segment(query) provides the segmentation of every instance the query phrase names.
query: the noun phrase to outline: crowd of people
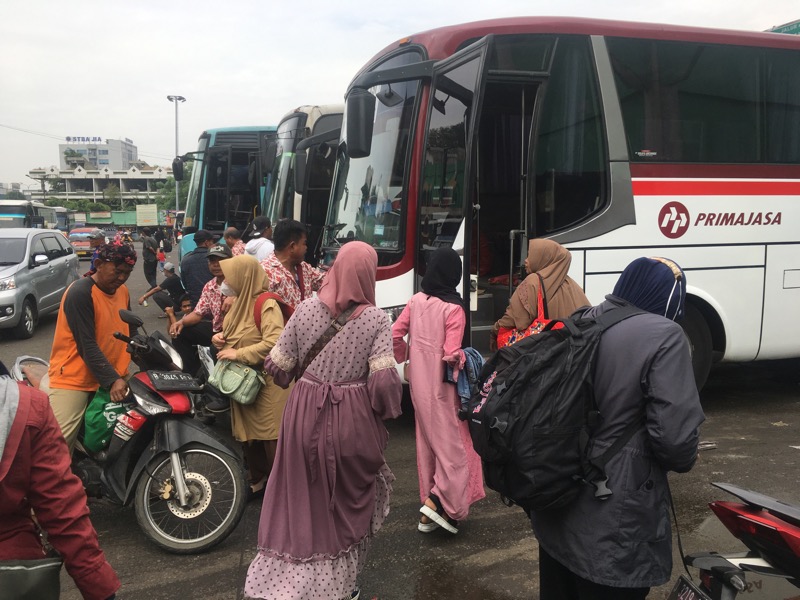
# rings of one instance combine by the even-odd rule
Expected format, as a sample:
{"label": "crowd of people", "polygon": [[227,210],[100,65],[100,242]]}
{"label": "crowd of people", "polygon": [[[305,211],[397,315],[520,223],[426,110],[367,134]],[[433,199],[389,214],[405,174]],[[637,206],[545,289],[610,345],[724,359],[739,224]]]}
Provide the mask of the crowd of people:
{"label": "crowd of people", "polygon": [[[344,244],[329,271],[305,263],[307,231],[301,222],[257,217],[244,231],[228,228],[221,239],[202,229],[193,234],[197,248],[182,258],[179,275],[173,263],[163,263],[164,281],[154,281],[160,243],[143,230],[141,249],[149,290],[137,300],[143,306],[151,297],[169,319],[168,329],[189,373],[200,367],[195,345],[210,346],[218,360],[236,361],[260,370],[266,382],[251,405],[230,404],[232,437],[242,444],[252,495],[262,499],[257,551],[247,573],[245,592],[252,598],[353,600],[361,597],[358,582],[370,544],[389,514],[394,476],[384,457],[389,437],[383,422],[401,415],[402,382],[395,365],[405,362],[414,411],[420,509],[414,527],[425,535],[440,529],[454,536],[474,503],[485,497],[480,459],[473,448],[467,423],[458,418],[458,392],[444,375],[465,369],[464,337],[467,317],[459,288],[462,281],[461,256],[443,247],[430,256],[421,285],[395,322],[374,303],[378,259],[374,248],[358,240]],[[666,472],[690,470],[695,460],[702,416],[687,344],[677,320],[683,315],[687,276],[672,260],[644,257],[628,265],[608,299],[593,308],[578,284],[569,277],[570,253],[552,240],[532,240],[525,266],[528,272],[493,331],[494,344],[501,347],[529,334],[537,319],[599,314],[626,302],[644,311],[609,330],[601,341],[595,375],[595,399],[604,418],[595,435],[596,452],[612,444],[622,425],[642,414],[642,429],[606,467],[608,475],[622,487],[609,501],[598,503],[589,489],[576,502],[553,513],[529,513],[538,542],[541,599],[646,598],[650,588],[668,581],[672,568]],[[33,541],[15,542],[32,508],[86,598],[112,598],[120,583],[100,551],[83,500],[68,505],[85,544],[61,543],[47,494],[28,494],[28,504],[9,501],[42,484],[32,473],[42,451],[61,455],[57,466],[71,497],[81,497],[69,475],[68,461],[86,405],[98,388],[108,389],[113,402],[125,398],[130,357],[122,344],[101,332],[129,330],[117,313],[131,304],[126,282],[139,258],[131,245],[113,242],[99,245],[89,274],[66,291],[59,312],[49,370],[40,387],[50,397],[51,414],[40,391],[20,393],[16,384],[0,377],[0,523],[13,515],[13,527],[0,526],[0,560],[30,557]],[[32,443],[18,446],[19,433],[36,438],[46,436],[52,449]],[[63,436],[46,435],[59,427]]]}

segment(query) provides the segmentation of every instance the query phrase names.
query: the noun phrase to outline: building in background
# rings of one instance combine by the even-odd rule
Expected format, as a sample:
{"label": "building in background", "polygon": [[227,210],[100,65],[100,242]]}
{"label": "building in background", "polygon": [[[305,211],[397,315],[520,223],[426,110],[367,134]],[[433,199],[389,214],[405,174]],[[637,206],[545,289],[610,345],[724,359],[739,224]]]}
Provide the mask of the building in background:
{"label": "building in background", "polygon": [[138,204],[148,204],[155,201],[155,196],[158,190],[156,183],[164,183],[172,173],[170,168],[142,166],[138,163],[124,169],[115,169],[105,166],[96,169],[79,166],[69,169],[61,169],[54,165],[50,167],[29,170],[28,176],[40,182],[44,181],[46,190],[32,188],[28,191],[33,199],[42,201],[52,198],[58,199],[62,205],[71,200],[87,199],[92,201],[105,203],[107,193],[113,193],[121,202],[121,207],[131,209]]}
{"label": "building in background", "polygon": [[22,188],[22,184],[14,182],[6,183],[0,182],[0,199],[6,198],[7,194],[10,192],[26,193]]}
{"label": "building in background", "polygon": [[124,171],[138,163],[138,149],[128,137],[122,140],[108,139],[103,141],[101,137],[72,137],[66,137],[66,143],[59,144],[60,168],[65,170],[80,167],[87,169],[101,169],[105,167],[113,170]]}
{"label": "building in background", "polygon": [[789,34],[800,35],[800,19],[792,22],[777,26],[767,30],[768,32]]}

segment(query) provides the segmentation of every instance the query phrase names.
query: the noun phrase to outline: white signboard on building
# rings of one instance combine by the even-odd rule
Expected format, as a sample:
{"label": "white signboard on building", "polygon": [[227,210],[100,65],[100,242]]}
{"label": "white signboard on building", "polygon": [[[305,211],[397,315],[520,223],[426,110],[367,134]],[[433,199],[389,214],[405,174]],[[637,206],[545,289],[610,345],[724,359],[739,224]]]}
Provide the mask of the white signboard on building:
{"label": "white signboard on building", "polygon": [[158,227],[158,209],[156,204],[151,204],[147,205],[136,205],[136,222],[137,226],[142,227],[146,226],[153,227]]}

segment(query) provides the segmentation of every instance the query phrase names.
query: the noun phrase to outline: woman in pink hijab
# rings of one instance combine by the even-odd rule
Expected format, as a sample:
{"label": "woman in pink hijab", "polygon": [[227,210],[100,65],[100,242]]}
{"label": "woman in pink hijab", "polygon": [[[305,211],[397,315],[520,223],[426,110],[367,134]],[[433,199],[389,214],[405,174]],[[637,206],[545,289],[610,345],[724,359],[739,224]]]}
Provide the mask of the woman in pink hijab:
{"label": "woman in pink hijab", "polygon": [[293,378],[297,380],[285,406],[275,465],[266,487],[259,527],[258,553],[249,568],[245,588],[247,596],[277,600],[302,600],[316,598],[348,600],[361,596],[356,582],[372,537],[381,527],[389,511],[389,501],[394,477],[383,458],[389,436],[381,420],[399,416],[402,389],[392,352],[391,323],[387,314],[374,306],[377,255],[372,246],[356,241],[343,245],[317,296],[300,303],[265,363],[265,368],[278,384],[287,387]]}

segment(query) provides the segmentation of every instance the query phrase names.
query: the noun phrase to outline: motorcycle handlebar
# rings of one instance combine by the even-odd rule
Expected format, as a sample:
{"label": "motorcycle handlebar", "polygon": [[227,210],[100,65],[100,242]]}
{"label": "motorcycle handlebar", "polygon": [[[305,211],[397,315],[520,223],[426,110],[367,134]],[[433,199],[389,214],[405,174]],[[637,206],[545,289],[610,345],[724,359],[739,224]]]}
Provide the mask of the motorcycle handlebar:
{"label": "motorcycle handlebar", "polygon": [[143,344],[132,338],[120,332],[114,332],[113,337],[119,340],[123,341],[132,346],[139,349],[145,350],[149,348],[147,344]]}

